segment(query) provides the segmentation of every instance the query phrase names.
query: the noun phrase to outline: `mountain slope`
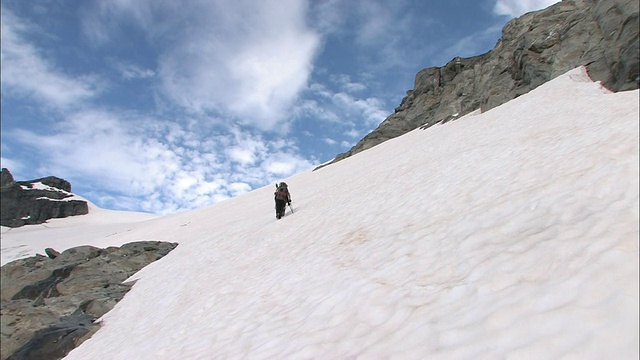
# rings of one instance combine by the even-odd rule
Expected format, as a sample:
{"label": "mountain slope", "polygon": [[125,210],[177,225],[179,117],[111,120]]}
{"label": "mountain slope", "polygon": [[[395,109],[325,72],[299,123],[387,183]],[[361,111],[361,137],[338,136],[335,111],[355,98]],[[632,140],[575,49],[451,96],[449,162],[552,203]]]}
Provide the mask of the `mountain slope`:
{"label": "mountain slope", "polygon": [[474,112],[457,121],[411,132],[325,168],[287,178],[296,212],[276,222],[270,186],[199,210],[132,224],[129,231],[112,235],[120,241],[151,239],[181,243],[174,251],[135,274],[136,285],[102,320],[103,326],[92,338],[70,353],[67,359],[326,358],[558,358],[562,357],[634,359],[638,357],[638,90],[613,94],[588,79],[584,68],[579,68],[484,114]]}
{"label": "mountain slope", "polygon": [[337,155],[334,160],[319,167],[331,164],[419,127],[426,127],[456,119],[479,108],[486,111],[524,94],[555,77],[581,65],[587,66],[590,76],[614,91],[638,89],[640,84],[639,65],[639,3],[635,0],[582,0],[578,1],[561,1],[545,9],[528,13],[509,22],[503,29],[501,38],[492,50],[484,54],[467,58],[456,57],[442,67],[429,67],[417,73],[414,86],[393,113],[348,151]]}

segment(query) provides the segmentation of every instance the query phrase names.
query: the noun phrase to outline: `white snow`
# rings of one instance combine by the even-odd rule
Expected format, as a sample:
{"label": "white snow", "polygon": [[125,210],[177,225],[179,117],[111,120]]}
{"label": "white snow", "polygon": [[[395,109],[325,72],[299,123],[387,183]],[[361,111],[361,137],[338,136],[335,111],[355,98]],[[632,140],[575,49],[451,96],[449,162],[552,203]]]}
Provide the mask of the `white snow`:
{"label": "white snow", "polygon": [[58,192],[68,195],[68,197],[62,199],[58,199],[50,198],[45,196],[36,198],[39,199],[43,199],[51,201],[60,201],[64,202],[74,200],[84,200],[83,198],[78,196],[74,194],[58,188],[52,187],[41,182],[33,182],[29,186],[25,185],[20,185],[21,189],[29,191],[34,190],[45,190],[49,191]]}
{"label": "white snow", "polygon": [[28,186],[24,185],[20,185],[21,188],[25,190],[44,190],[60,192],[69,194],[68,192],[58,188],[52,187],[41,182],[35,182]]}
{"label": "white snow", "polygon": [[[141,221],[108,221],[114,211],[77,218],[102,217],[102,224],[70,218],[53,221],[45,226],[14,229],[1,233],[3,262],[49,246],[61,251],[71,246],[71,240],[98,246],[141,240],[161,240],[181,243],[173,252],[134,275],[135,286],[102,320],[102,328],[65,359],[580,359],[637,359],[639,355],[639,171],[638,90],[614,94],[588,79],[584,68],[578,68],[508,103],[482,114],[475,112],[450,123],[414,131],[332,165],[285,179],[292,193],[295,213],[276,221],[270,186],[191,212]],[[30,249],[20,254],[19,244]]]}
{"label": "white snow", "polygon": [[[67,201],[72,200],[80,198],[79,197],[71,193],[64,190],[47,185],[41,182],[33,182],[29,186],[25,185],[19,185],[24,190],[44,190],[58,192],[68,195],[70,197],[57,201]],[[57,200],[46,197],[40,197],[39,199]]]}

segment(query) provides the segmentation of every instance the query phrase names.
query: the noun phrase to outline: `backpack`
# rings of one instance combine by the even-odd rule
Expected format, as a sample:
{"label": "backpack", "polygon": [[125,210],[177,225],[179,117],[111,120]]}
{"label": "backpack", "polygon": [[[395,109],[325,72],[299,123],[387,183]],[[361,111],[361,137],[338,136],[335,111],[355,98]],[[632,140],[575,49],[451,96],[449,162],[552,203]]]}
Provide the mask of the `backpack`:
{"label": "backpack", "polygon": [[286,202],[290,201],[289,196],[288,188],[286,183],[283,182],[278,185],[277,183],[276,186],[276,191],[274,194],[276,199],[280,199],[286,201]]}

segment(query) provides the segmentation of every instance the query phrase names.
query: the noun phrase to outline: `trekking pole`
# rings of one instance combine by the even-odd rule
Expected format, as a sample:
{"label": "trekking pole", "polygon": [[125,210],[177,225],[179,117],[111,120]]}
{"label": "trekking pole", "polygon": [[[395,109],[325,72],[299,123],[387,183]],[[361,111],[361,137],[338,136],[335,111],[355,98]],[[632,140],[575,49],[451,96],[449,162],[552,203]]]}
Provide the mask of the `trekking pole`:
{"label": "trekking pole", "polygon": [[292,207],[291,203],[287,204],[289,205],[291,212],[292,213],[294,213],[294,209]]}

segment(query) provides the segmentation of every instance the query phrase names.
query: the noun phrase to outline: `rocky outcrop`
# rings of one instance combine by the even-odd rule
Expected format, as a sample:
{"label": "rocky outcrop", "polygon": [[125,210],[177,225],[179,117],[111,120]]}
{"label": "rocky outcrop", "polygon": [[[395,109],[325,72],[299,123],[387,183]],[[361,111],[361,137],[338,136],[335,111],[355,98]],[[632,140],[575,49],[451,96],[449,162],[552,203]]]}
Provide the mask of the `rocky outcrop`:
{"label": "rocky outcrop", "polygon": [[423,69],[416,75],[414,89],[410,90],[392,115],[388,117],[372,132],[366,136],[347,152],[338,155],[330,164],[420,127],[427,128],[435,124],[453,120],[478,109],[486,111],[509,101],[570,70],[583,65],[587,67],[590,77],[595,81],[602,81],[603,85],[614,91],[637,89],[640,83],[639,66],[639,45],[638,0],[564,0],[546,9],[526,14],[507,23],[495,48],[488,53],[468,58],[455,58],[443,67],[434,67]]}
{"label": "rocky outcrop", "polygon": [[100,327],[95,321],[111,309],[120,301],[133,285],[124,281],[150,263],[163,257],[176,247],[176,243],[141,241],[104,249],[88,246],[80,246],[59,253],[52,249],[47,252],[51,257],[39,255],[11,262],[1,267],[1,307],[0,358],[5,359],[61,359],[71,350],[90,337]]}
{"label": "rocky outcrop", "polygon": [[88,205],[86,201],[76,199],[72,199],[71,186],[68,181],[52,176],[29,181],[22,181],[16,182],[8,169],[3,168],[1,174],[0,195],[1,199],[0,206],[0,226],[19,227],[25,225],[43,223],[52,218],[61,218],[78,215],[88,214]]}

